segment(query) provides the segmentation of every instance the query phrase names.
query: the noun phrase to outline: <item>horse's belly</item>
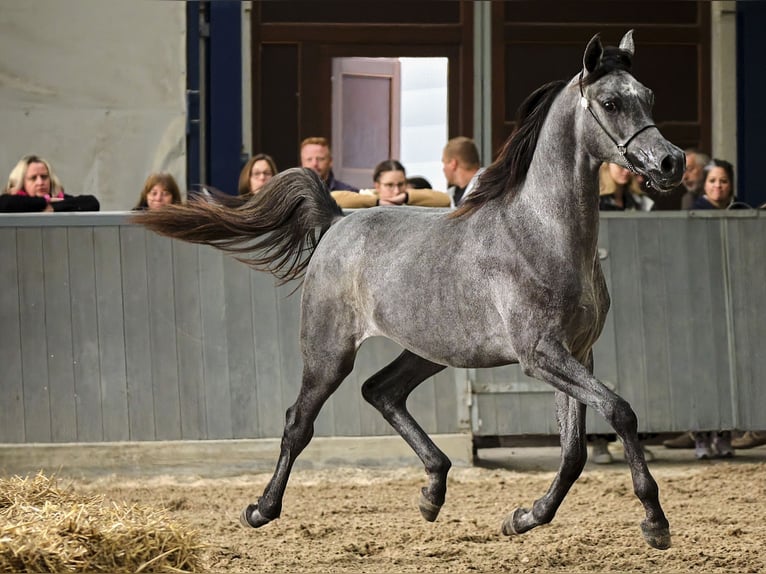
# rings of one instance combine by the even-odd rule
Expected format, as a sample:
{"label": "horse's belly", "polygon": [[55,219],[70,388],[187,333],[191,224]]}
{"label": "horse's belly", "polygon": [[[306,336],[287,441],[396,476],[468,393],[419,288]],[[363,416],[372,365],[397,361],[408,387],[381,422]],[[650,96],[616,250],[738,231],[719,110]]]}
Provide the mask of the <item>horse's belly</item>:
{"label": "horse's belly", "polygon": [[392,322],[379,319],[368,333],[369,336],[383,336],[392,340],[404,348],[435,363],[460,368],[477,368],[492,367],[517,362],[516,356],[506,326],[499,317],[495,320],[474,323],[468,322],[453,322],[451,315],[435,313],[426,317],[416,312],[410,312],[405,319]]}

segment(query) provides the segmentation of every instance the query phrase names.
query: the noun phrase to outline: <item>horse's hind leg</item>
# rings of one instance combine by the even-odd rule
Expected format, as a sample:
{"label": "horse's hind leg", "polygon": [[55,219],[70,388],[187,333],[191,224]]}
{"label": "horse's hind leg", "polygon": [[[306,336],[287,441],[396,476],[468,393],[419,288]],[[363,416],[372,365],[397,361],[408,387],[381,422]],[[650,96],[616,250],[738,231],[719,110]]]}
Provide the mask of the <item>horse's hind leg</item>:
{"label": "horse's hind leg", "polygon": [[432,521],[436,519],[445,500],[447,484],[447,474],[451,466],[450,460],[433,442],[427,434],[414,419],[406,407],[407,396],[422,382],[445,368],[406,350],[391,363],[366,381],[362,388],[363,397],[379,411],[390,425],[401,435],[422,461],[429,476],[429,485],[421,490],[419,506],[421,513],[426,520]]}
{"label": "horse's hind leg", "polygon": [[587,457],[587,449],[585,431],[585,405],[560,392],[556,392],[556,407],[561,439],[561,459],[557,474],[545,495],[534,502],[532,509],[518,508],[502,522],[502,531],[504,535],[521,534],[539,525],[551,522],[568,492],[583,470]]}
{"label": "horse's hind leg", "polygon": [[248,505],[241,514],[240,521],[244,526],[259,527],[279,517],[281,512],[283,496],[292,467],[296,459],[308,444],[313,436],[315,420],[324,404],[352,369],[355,353],[353,345],[338,354],[327,353],[318,360],[306,360],[305,355],[301,389],[294,404],[287,410],[286,421],[281,442],[281,449],[275,472],[257,503]]}

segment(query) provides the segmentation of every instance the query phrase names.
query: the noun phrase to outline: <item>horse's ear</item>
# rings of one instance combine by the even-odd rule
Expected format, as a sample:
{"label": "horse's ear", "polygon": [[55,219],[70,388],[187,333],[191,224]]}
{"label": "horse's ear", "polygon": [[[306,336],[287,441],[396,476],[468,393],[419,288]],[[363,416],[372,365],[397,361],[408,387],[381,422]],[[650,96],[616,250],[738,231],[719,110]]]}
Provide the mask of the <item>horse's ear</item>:
{"label": "horse's ear", "polygon": [[635,31],[631,29],[625,34],[621,40],[619,45],[619,49],[624,51],[628,53],[632,57],[634,54],[635,47],[634,49],[633,32]]}
{"label": "horse's ear", "polygon": [[583,65],[585,70],[589,73],[593,72],[597,66],[603,53],[603,47],[601,43],[599,34],[595,34],[586,47],[583,59]]}

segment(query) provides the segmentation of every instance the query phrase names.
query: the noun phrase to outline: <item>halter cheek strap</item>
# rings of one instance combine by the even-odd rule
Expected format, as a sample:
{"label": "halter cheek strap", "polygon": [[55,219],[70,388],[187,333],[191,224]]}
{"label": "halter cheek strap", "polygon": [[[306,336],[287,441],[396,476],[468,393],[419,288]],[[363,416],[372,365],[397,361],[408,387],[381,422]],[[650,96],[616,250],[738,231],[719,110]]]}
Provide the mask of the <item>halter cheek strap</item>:
{"label": "halter cheek strap", "polygon": [[[644,131],[651,128],[656,128],[656,124],[649,124],[641,128],[637,131],[622,144],[621,144],[613,137],[600,120],[591,107],[589,101],[584,95],[582,83],[583,71],[581,71],[579,77],[580,105],[583,109],[587,109],[591,115],[604,132],[615,145],[618,151],[632,173],[636,175],[640,175],[630,160],[627,155],[627,148],[631,141]],[[647,179],[646,183],[647,187],[651,187],[651,182]]]}

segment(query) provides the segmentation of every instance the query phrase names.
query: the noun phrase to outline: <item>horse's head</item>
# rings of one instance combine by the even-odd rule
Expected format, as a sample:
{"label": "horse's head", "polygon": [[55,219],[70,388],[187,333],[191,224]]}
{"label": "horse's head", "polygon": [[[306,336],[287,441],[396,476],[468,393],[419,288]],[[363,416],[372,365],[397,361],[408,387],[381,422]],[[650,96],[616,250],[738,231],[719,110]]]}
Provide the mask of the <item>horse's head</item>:
{"label": "horse's head", "polygon": [[622,39],[618,48],[610,47],[604,48],[598,35],[594,36],[587,45],[583,59],[583,69],[578,78],[583,124],[586,128],[583,135],[589,153],[598,160],[620,164],[645,177],[649,185],[661,191],[667,191],[680,184],[685,168],[685,158],[682,150],[665,139],[654,124],[651,114],[654,98],[653,92],[636,80],[630,72],[634,46],[631,29]]}

